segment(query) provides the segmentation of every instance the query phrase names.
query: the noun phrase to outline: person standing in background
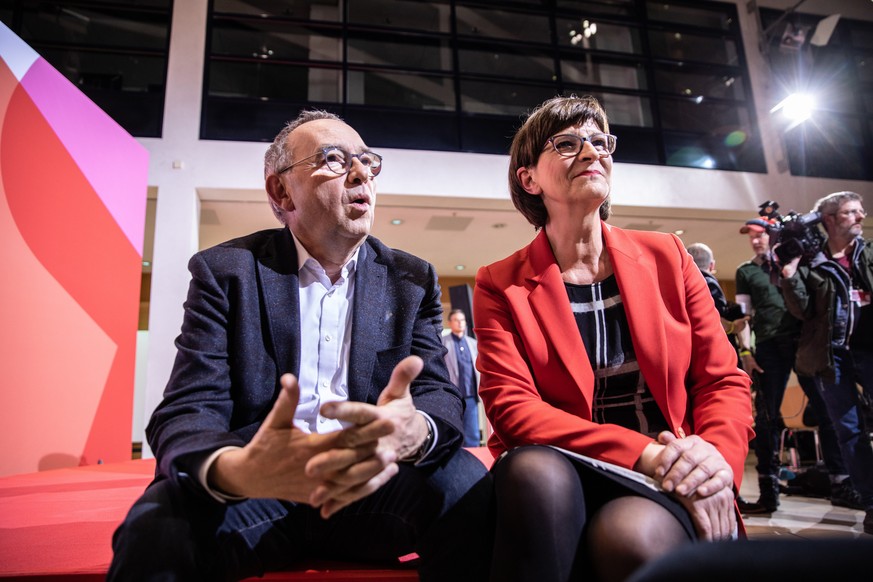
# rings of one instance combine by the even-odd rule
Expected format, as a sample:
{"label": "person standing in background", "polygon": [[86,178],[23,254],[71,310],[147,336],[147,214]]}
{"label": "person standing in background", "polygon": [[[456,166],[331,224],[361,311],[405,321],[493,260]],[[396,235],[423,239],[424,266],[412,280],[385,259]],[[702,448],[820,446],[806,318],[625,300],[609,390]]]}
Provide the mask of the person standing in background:
{"label": "person standing in background", "polygon": [[686,248],[703,276],[706,282],[714,301],[716,309],[721,317],[722,325],[732,345],[737,348],[736,336],[748,325],[749,316],[745,315],[740,305],[728,301],[720,284],[714,274],[715,270],[715,261],[713,253],[710,247],[702,243],[693,243]]}
{"label": "person standing in background", "polygon": [[[768,229],[769,223],[762,218],[748,220],[740,230],[740,234],[747,234],[755,256],[738,267],[736,273],[736,300],[751,317],[751,326],[746,326],[737,336],[741,367],[752,377],[755,396],[755,433],[754,447],[760,495],[756,503],[738,502],[741,512],[748,514],[772,513],[778,509],[780,488],[779,477],[781,462],[779,455],[779,440],[784,426],[781,414],[781,404],[794,365],[801,322],[787,310],[780,290],[771,274],[773,267]],[[798,381],[809,401],[818,421],[823,460],[827,466],[831,485],[831,503],[836,506],[857,508],[859,500],[848,476],[831,421],[814,378],[809,375],[797,374]]]}
{"label": "person standing in background", "polygon": [[789,310],[804,321],[797,356],[798,371],[818,376],[821,381],[821,393],[831,420],[837,433],[843,458],[866,513],[863,523],[864,533],[873,535],[873,450],[869,436],[862,409],[873,396],[873,306],[870,301],[873,288],[873,245],[862,237],[863,221],[866,216],[860,195],[853,192],[837,192],[820,199],[813,209],[820,214],[827,238],[821,250],[807,266],[800,266],[800,257],[795,258],[782,267],[782,287]]}
{"label": "person standing in background", "polygon": [[477,447],[481,445],[481,430],[479,418],[478,393],[479,373],[476,367],[476,360],[478,353],[477,340],[467,334],[466,315],[462,309],[453,309],[449,315],[448,320],[451,333],[444,335],[441,340],[447,350],[445,359],[451,381],[460,391],[465,403],[464,420],[464,447]]}

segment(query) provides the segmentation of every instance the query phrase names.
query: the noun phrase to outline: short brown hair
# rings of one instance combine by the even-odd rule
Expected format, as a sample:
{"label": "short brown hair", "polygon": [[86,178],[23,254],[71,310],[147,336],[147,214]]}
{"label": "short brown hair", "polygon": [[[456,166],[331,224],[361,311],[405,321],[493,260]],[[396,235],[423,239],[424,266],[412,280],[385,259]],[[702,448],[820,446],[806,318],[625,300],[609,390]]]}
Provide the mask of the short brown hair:
{"label": "short brown hair", "polygon": [[[519,168],[533,166],[537,163],[547,139],[559,131],[571,126],[582,125],[590,120],[595,122],[601,131],[608,133],[609,129],[606,113],[595,97],[570,95],[569,97],[554,97],[541,104],[530,113],[514,136],[510,150],[509,183],[511,198],[515,206],[529,222],[537,228],[544,227],[549,217],[541,196],[531,196],[523,187],[517,173]],[[600,208],[600,216],[604,221],[610,214],[610,202],[608,196]]]}
{"label": "short brown hair", "polygon": [[451,317],[456,314],[461,314],[465,315],[465,320],[466,318],[466,314],[464,310],[459,308],[453,308],[449,313],[447,317],[447,319],[451,320]]}

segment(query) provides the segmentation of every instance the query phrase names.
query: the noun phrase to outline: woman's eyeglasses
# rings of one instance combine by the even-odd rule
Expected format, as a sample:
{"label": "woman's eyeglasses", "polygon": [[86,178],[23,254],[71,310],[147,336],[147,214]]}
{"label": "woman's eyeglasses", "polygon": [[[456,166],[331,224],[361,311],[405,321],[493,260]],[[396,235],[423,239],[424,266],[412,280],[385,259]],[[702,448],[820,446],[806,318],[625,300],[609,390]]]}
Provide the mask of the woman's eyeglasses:
{"label": "woman's eyeglasses", "polygon": [[599,133],[595,133],[586,137],[575,134],[559,134],[548,139],[547,142],[551,144],[559,155],[563,157],[575,157],[580,153],[585,142],[589,142],[597,151],[601,155],[611,155],[615,151],[617,143],[617,137],[611,134]]}

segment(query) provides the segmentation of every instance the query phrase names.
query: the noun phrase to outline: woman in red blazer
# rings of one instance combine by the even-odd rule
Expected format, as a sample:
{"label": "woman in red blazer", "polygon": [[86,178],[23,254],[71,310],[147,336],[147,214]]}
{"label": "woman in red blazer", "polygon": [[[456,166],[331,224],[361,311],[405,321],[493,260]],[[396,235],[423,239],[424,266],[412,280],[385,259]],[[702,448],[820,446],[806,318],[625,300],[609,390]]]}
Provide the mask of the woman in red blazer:
{"label": "woman in red blazer", "polygon": [[540,232],[530,245],[478,272],[473,302],[475,329],[479,344],[480,395],[494,429],[488,445],[499,459],[494,468],[498,517],[492,580],[570,580],[582,575],[606,580],[623,579],[641,564],[693,539],[719,540],[733,538],[742,527],[734,505],[752,432],[748,377],[740,371],[703,278],[678,237],[660,233],[625,231],[607,224],[615,137],[608,134],[607,116],[595,99],[572,97],[551,99],[531,113],[512,143],[509,177],[513,203]]}

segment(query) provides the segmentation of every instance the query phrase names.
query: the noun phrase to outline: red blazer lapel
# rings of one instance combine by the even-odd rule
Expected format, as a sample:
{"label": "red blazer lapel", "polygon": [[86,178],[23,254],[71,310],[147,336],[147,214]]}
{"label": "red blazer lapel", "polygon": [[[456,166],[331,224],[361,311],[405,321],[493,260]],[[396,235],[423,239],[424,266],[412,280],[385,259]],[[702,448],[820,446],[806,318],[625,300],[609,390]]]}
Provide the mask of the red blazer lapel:
{"label": "red blazer lapel", "polygon": [[531,286],[528,301],[542,329],[543,336],[553,345],[568,376],[567,387],[575,386],[583,395],[590,415],[594,382],[593,373],[574,317],[570,308],[567,293],[557,264],[544,230],[543,229],[530,245],[530,264],[533,272],[526,278]]}

